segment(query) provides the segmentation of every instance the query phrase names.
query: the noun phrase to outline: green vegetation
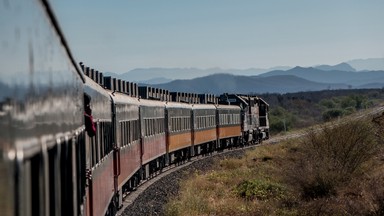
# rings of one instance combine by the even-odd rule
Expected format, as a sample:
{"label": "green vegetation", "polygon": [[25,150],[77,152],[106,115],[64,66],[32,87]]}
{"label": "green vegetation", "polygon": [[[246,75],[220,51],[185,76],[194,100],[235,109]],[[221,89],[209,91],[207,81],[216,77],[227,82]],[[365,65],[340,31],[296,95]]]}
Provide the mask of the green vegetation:
{"label": "green vegetation", "polygon": [[318,123],[325,122],[340,118],[354,113],[357,111],[375,106],[384,99],[384,89],[356,89],[352,90],[332,90],[313,92],[306,92],[283,94],[265,94],[260,96],[270,104],[269,120],[270,118],[270,131],[272,135],[277,133],[289,131],[296,128],[304,128]]}
{"label": "green vegetation", "polygon": [[384,215],[384,209],[384,155],[384,149],[382,135],[384,124],[384,116],[372,123],[372,119],[364,120],[352,120],[337,124],[333,122],[320,127],[312,127],[303,138],[295,140],[291,139],[277,145],[267,145],[248,151],[245,157],[240,159],[228,159],[217,161],[217,170],[202,173],[197,172],[181,183],[180,195],[172,199],[166,207],[166,215]]}

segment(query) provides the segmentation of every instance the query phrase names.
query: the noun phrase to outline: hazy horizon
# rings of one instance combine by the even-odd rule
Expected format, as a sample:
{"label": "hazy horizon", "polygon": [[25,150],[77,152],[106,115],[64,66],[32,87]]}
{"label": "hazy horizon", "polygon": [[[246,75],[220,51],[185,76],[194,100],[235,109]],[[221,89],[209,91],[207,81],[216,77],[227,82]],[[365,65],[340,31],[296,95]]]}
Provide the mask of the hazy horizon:
{"label": "hazy horizon", "polygon": [[236,1],[226,0],[215,1],[211,0],[182,1],[172,0],[156,1],[152,0],[134,1],[119,1],[119,3],[82,1],[52,1],[53,8],[76,59],[94,68],[104,71],[123,73],[136,68],[199,68],[203,69],[216,68],[230,69],[265,68],[280,66],[299,66],[306,67],[323,64],[334,65],[355,59],[384,58],[384,28],[382,28],[384,1],[376,0],[369,1],[349,0],[332,1],[328,0],[314,2],[302,0],[283,1],[279,0],[263,0],[259,1],[247,0]]}

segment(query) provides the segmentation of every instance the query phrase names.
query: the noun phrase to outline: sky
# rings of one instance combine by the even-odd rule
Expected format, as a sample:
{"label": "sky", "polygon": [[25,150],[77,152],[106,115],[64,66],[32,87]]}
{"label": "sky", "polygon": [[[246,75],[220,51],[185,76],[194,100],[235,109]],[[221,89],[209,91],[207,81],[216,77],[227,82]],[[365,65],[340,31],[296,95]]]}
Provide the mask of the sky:
{"label": "sky", "polygon": [[121,73],[137,68],[163,67],[168,68],[199,68],[204,69],[216,67],[225,69],[268,68],[278,66],[310,66],[322,64],[334,65],[348,60],[384,57],[384,0],[378,0],[181,0],[132,0],[98,1],[51,0],[52,6],[76,59],[97,70]]}

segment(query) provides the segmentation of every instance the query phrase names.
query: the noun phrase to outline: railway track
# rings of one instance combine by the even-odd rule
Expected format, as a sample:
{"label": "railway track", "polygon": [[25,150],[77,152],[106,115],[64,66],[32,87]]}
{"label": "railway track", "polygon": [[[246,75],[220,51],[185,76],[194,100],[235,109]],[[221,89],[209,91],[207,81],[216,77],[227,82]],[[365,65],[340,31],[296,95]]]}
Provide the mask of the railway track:
{"label": "railway track", "polygon": [[[243,152],[239,154],[242,154],[248,150],[256,148],[261,145],[250,145],[242,147],[229,149],[218,152],[214,152],[207,155],[195,157],[190,160],[178,165],[172,165],[165,168],[155,176],[144,181],[140,183],[136,190],[133,191],[126,195],[121,208],[116,214],[120,216],[124,215],[131,215],[126,211],[129,211],[129,207],[136,201],[141,194],[154,184],[163,178],[175,172],[183,170],[183,169],[203,160],[212,159],[216,157],[226,157],[227,154],[238,152]],[[137,215],[136,213],[132,215]],[[238,154],[233,154],[236,155]]]}

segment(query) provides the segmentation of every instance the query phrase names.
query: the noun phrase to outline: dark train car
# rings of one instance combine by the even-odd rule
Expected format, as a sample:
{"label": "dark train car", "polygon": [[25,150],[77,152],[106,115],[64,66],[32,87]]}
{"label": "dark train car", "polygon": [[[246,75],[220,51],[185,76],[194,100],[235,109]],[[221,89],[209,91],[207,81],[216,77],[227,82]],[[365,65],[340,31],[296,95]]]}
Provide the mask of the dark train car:
{"label": "dark train car", "polygon": [[218,147],[220,149],[221,149],[237,145],[240,143],[242,134],[241,125],[241,110],[239,106],[229,105],[217,105],[217,112],[216,116],[217,124]]}
{"label": "dark train car", "polygon": [[268,114],[269,110],[269,105],[267,102],[260,98],[258,98],[259,114],[259,121],[260,135],[261,139],[269,139],[269,118]]}
{"label": "dark train car", "polygon": [[191,132],[192,124],[191,116],[192,112],[192,105],[184,103],[167,102],[165,107],[167,108],[165,113],[166,119],[165,123],[166,127],[166,133],[167,149],[168,161],[166,162],[172,163],[187,159],[192,156],[191,152],[192,142],[192,136]]}
{"label": "dark train car", "polygon": [[118,177],[118,181],[119,203],[121,203],[124,193],[131,190],[136,187],[140,179],[139,171],[141,167],[141,144],[140,123],[139,106],[140,104],[138,98],[133,97],[120,93],[114,93],[112,96],[114,104],[114,108],[115,116],[114,125],[116,133],[116,142],[119,149],[118,160],[120,171]]}
{"label": "dark train car", "polygon": [[81,163],[81,157],[83,153],[84,128],[83,123],[83,76],[75,64],[64,38],[53,17],[50,13],[50,8],[40,1],[22,1],[16,0],[2,3],[0,7],[0,39],[1,43],[0,50],[0,187],[0,210],[2,215],[79,215],[82,195],[85,191],[84,186],[79,180],[84,174],[84,167]]}
{"label": "dark train car", "polygon": [[[84,215],[104,215],[108,212],[109,214],[114,209],[108,209],[110,203],[111,203],[115,193],[114,182],[114,158],[113,149],[114,139],[112,120],[112,100],[107,91],[97,83],[86,76],[86,82],[84,88],[84,96],[90,98],[90,105],[92,112],[93,120],[96,127],[96,132],[94,136],[88,134],[86,137],[86,167],[88,171],[88,188],[86,196],[87,203],[86,214]],[[85,106],[88,104],[85,101]]]}
{"label": "dark train car", "polygon": [[261,136],[260,131],[260,127],[259,108],[259,98],[255,96],[241,95],[237,97],[239,97],[243,99],[248,104],[246,112],[247,112],[249,122],[248,123],[249,133],[250,137],[249,141],[255,143],[261,142],[260,141]]}
{"label": "dark train car", "polygon": [[141,135],[142,157],[142,178],[144,179],[148,177],[155,172],[165,166],[166,147],[165,124],[165,103],[161,101],[154,101],[150,100],[140,99],[140,115]]}
{"label": "dark train car", "polygon": [[211,151],[216,147],[217,138],[216,117],[216,106],[213,104],[193,104],[192,122],[193,126],[192,135],[194,155],[197,155]]}

